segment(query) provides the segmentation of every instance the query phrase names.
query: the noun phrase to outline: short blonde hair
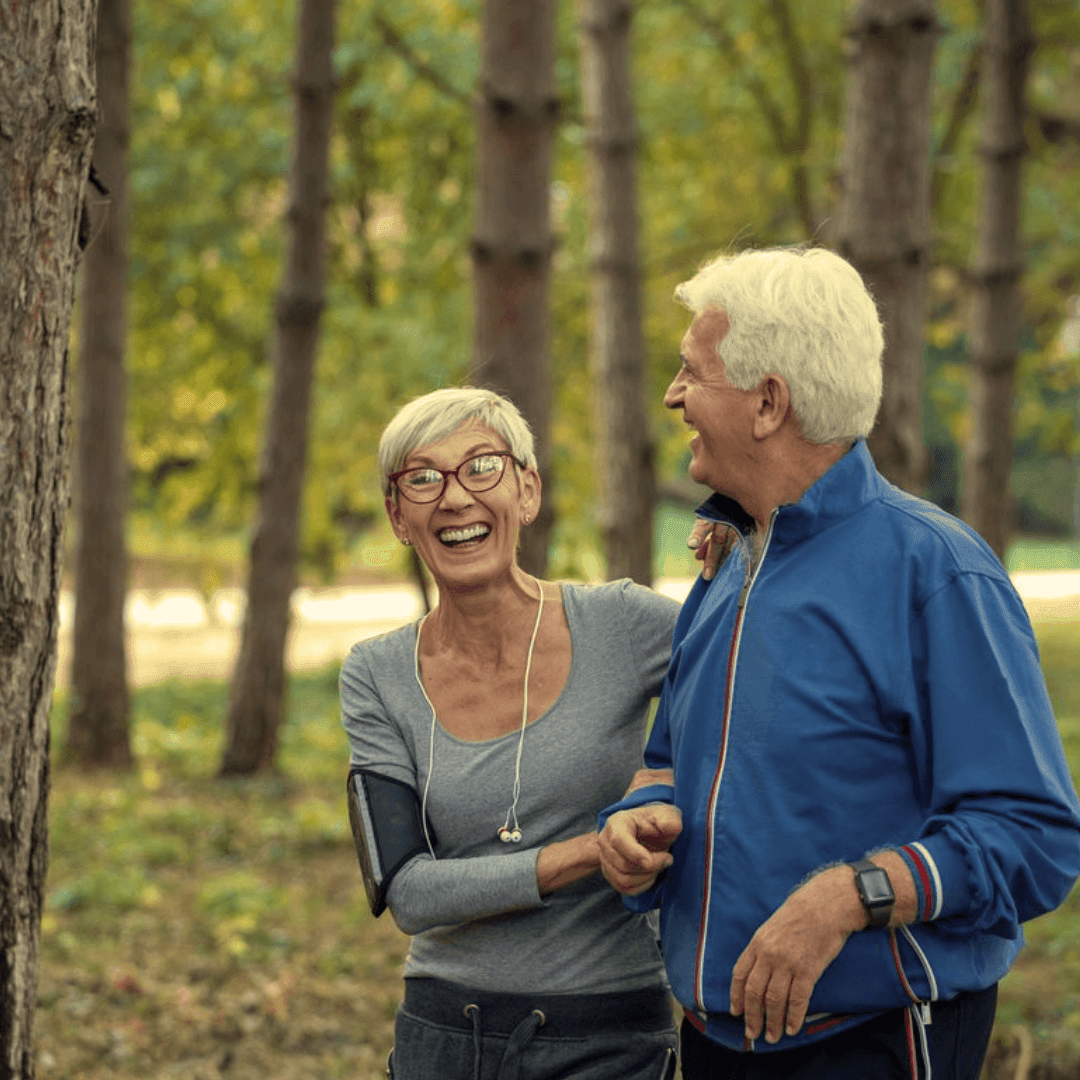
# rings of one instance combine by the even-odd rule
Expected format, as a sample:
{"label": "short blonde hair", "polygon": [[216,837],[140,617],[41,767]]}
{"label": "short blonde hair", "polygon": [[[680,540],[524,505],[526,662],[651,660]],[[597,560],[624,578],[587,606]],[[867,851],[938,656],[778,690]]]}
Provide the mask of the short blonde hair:
{"label": "short blonde hair", "polygon": [[515,405],[508,399],[488,389],[469,387],[439,389],[415,399],[403,406],[384,429],[378,449],[378,464],[384,497],[391,495],[390,474],[403,468],[408,456],[416,450],[449,436],[469,420],[477,420],[502,438],[510,451],[519,462],[533,469],[537,468],[533,435],[529,426]]}
{"label": "short blonde hair", "polygon": [[804,438],[815,444],[842,442],[868,435],[874,423],[882,395],[883,333],[876,306],[860,275],[850,263],[825,248],[790,247],[753,250],[715,259],[675,289],[675,298],[697,314],[709,309],[723,309],[730,321],[730,328],[717,347],[729,382],[738,389],[754,389],[768,374],[779,374],[788,384],[794,414]]}

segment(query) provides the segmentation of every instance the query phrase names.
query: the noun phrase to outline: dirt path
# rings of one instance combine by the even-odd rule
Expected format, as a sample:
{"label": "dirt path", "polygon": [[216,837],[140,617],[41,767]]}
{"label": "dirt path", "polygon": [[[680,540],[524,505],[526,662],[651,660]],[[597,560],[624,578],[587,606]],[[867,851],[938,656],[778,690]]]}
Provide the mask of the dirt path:
{"label": "dirt path", "polygon": [[[193,589],[135,593],[129,603],[128,661],[132,685],[146,685],[172,680],[226,679],[230,675],[239,645],[238,609],[239,597],[234,593],[216,594],[207,605]],[[419,616],[419,600],[410,588],[393,589],[336,589],[298,592],[288,651],[289,670],[305,673],[341,663],[353,644],[364,638],[391,630]],[[1050,573],[1016,575],[1014,579],[1034,622],[1080,621],[1080,573],[1050,577]],[[57,684],[63,686],[68,682],[70,663],[70,597],[66,600],[67,617],[62,617]],[[681,600],[690,582],[663,582],[661,590]]]}

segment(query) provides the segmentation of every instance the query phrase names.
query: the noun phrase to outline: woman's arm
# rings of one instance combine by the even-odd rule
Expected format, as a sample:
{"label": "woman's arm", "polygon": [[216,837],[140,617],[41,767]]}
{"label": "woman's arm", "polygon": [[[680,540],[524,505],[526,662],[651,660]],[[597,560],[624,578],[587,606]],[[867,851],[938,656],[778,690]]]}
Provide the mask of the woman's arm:
{"label": "woman's arm", "polygon": [[567,840],[548,845],[540,850],[536,864],[536,875],[539,894],[544,896],[583,879],[598,870],[600,865],[597,833],[593,831]]}
{"label": "woman's arm", "polygon": [[450,926],[516,911],[540,908],[545,905],[544,897],[588,876],[599,869],[599,850],[595,831],[537,849],[516,850],[497,855],[435,860],[426,855],[416,857],[400,870],[389,885],[387,903],[395,922],[402,931],[411,935],[439,926]]}

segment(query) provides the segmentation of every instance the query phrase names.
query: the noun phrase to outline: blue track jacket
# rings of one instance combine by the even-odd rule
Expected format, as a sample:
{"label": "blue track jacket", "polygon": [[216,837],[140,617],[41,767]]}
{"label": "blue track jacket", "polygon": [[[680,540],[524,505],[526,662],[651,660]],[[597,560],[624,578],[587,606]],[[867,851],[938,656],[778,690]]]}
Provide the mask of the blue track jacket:
{"label": "blue track jacket", "polygon": [[[796,502],[773,511],[758,568],[748,576],[746,556],[737,550],[712,582],[697,579],[675,628],[672,658],[644,759],[648,768],[674,768],[675,785],[644,787],[600,815],[600,828],[614,811],[655,801],[674,801],[683,814],[683,830],[672,850],[674,864],[651,891],[624,900],[636,912],[659,906],[665,962],[674,994],[710,1037],[734,1049],[784,1049],[825,1037],[885,1009],[949,998],[961,991],[988,987],[1004,975],[1024,943],[1020,924],[1061,904],[1080,871],[1080,808],[1061,745],[1028,617],[1002,565],[984,542],[961,521],[887,483],[861,440]],[[853,934],[816,985],[804,1029],[774,1045],[744,1046],[743,1023],[728,1014],[732,967],[756,931],[808,875],[828,864],[853,861],[887,846],[903,853],[920,893],[919,919],[900,931],[867,930]],[[699,513],[733,524],[745,535],[754,523],[734,501],[715,495]]]}

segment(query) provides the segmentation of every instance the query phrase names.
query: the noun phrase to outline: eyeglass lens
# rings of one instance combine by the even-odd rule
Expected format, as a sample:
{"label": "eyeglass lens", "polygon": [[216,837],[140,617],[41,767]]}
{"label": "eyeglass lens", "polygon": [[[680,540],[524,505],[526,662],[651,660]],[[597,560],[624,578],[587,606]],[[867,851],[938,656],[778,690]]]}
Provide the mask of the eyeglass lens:
{"label": "eyeglass lens", "polygon": [[407,470],[400,474],[397,481],[400,492],[409,500],[420,503],[434,501],[440,497],[450,476],[456,476],[463,487],[472,492],[486,491],[497,485],[504,471],[507,454],[483,454],[468,459],[453,470],[444,471],[429,467]]}

